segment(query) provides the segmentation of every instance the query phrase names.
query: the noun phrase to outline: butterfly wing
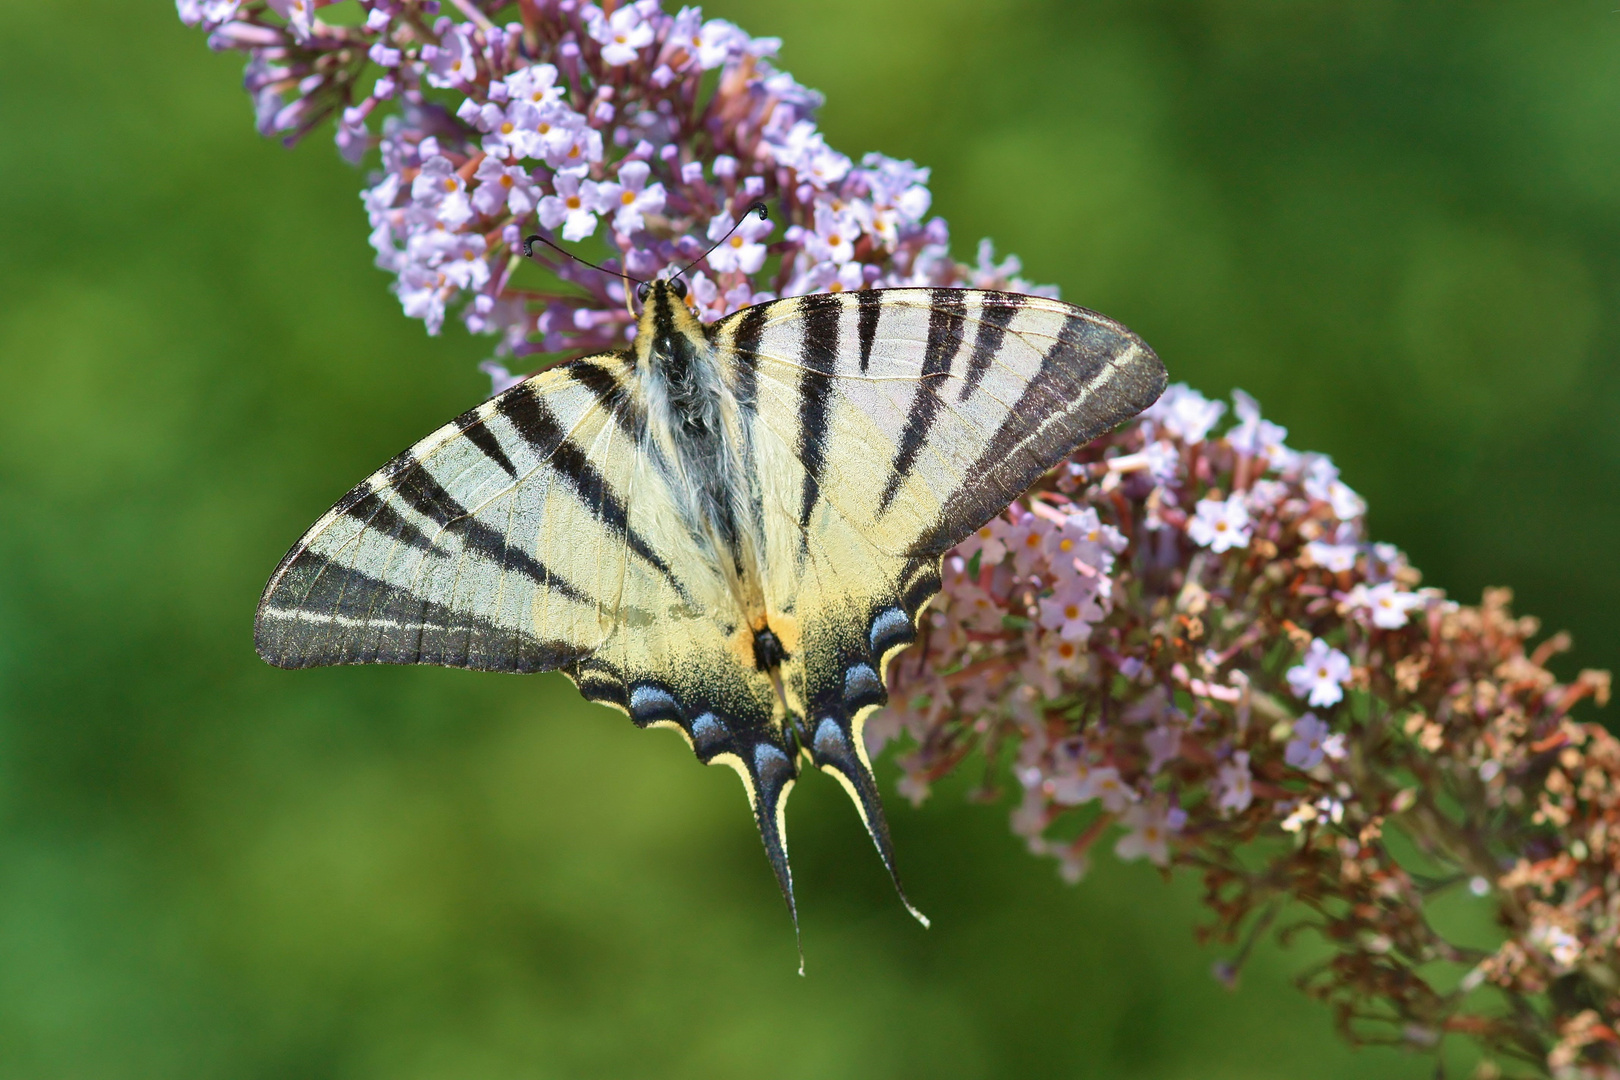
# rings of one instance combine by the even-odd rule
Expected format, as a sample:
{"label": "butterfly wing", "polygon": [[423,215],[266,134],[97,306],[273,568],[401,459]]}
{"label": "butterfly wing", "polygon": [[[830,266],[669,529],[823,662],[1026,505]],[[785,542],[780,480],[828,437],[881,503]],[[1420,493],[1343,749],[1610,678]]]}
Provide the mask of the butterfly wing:
{"label": "butterfly wing", "polygon": [[1005,507],[1069,452],[1152,404],[1166,384],[1164,367],[1146,344],[1115,321],[1057,300],[996,292],[940,289],[898,289],[794,298],[746,309],[717,324],[711,335],[747,417],[766,540],[765,594],[772,624],[790,625],[796,645],[782,671],[791,706],[804,718],[812,761],[835,775],[850,792],[892,876],[893,854],[862,736],[864,720],[887,701],[886,671],[894,656],[916,638],[919,615],[939,589],[941,556]]}
{"label": "butterfly wing", "polygon": [[[502,671],[538,671],[570,666],[595,651],[607,635],[614,607],[632,570],[629,548],[648,545],[629,528],[623,503],[581,448],[593,443],[598,458],[634,463],[630,436],[614,423],[613,409],[578,376],[584,365],[565,365],[542,374],[482,404],[413,445],[340,499],[287,554],[270,579],[259,606],[255,639],[260,656],[274,665],[293,668],[344,663],[424,663]],[[547,542],[560,534],[575,539],[566,545]]]}

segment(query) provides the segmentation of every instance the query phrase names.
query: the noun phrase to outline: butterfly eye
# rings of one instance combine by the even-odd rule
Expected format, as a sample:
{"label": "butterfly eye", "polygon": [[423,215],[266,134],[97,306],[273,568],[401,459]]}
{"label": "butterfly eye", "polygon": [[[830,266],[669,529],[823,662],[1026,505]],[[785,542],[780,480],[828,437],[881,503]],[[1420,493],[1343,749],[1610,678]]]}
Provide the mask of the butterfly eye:
{"label": "butterfly eye", "polygon": [[646,283],[639,283],[636,288],[636,298],[638,302],[645,303],[649,292],[649,285]]}
{"label": "butterfly eye", "polygon": [[671,279],[669,283],[670,287],[677,297],[684,300],[687,294],[687,285],[683,278],[676,277]]}

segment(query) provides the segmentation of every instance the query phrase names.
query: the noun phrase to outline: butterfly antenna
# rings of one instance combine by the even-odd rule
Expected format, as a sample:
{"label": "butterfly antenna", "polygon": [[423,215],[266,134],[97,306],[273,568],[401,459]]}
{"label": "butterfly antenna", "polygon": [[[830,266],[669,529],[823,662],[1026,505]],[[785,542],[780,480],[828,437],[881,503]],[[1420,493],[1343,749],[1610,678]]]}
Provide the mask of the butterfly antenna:
{"label": "butterfly antenna", "polygon": [[677,276],[683,276],[696,264],[705,260],[707,256],[728,240],[747,218],[751,214],[757,213],[761,221],[769,220],[768,209],[765,201],[754,201],[726,234],[716,241],[700,256],[689,263],[678,272]]}
{"label": "butterfly antenna", "polygon": [[[588,261],[567,250],[540,234],[531,234],[522,241],[522,250],[524,257],[534,259],[533,244],[538,241],[555,250],[566,257],[587,267],[621,279],[627,282],[634,282],[639,285],[646,284],[642,280],[634,277],[622,270],[616,272]],[[629,311],[629,287],[626,283],[625,291],[626,305]]]}

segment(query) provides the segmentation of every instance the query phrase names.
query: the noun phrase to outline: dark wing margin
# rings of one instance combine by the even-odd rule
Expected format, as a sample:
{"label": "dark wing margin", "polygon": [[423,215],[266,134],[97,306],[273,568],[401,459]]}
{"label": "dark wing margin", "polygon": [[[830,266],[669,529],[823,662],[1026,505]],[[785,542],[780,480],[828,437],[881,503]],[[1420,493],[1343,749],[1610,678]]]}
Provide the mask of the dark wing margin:
{"label": "dark wing margin", "polygon": [[272,580],[278,585],[262,601],[256,624],[256,646],[261,657],[278,667],[297,668],[343,664],[424,664],[521,673],[544,672],[576,663],[587,651],[565,641],[546,641],[422,598],[419,594],[332,562],[319,553],[305,549],[291,552]]}

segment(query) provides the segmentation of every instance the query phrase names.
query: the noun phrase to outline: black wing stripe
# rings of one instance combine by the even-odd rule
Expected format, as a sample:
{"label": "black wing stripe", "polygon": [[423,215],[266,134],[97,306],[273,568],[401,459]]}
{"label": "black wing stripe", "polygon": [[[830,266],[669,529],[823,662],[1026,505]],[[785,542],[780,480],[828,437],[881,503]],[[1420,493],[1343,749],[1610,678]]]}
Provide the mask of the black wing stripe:
{"label": "black wing stripe", "polygon": [[510,477],[516,478],[517,470],[497,438],[484,422],[479,409],[475,408],[456,420],[455,425],[484,456],[497,465]]}
{"label": "black wing stripe", "polygon": [[563,428],[550,408],[538,394],[523,387],[498,399],[497,411],[508,420],[537,456],[566,481],[593,515],[617,535],[624,537],[629,548],[679,588],[670,567],[629,524],[627,508],[605,478]]}
{"label": "black wing stripe", "polygon": [[879,514],[887,509],[910,473],[926,441],[942,402],[938,382],[945,382],[940,376],[949,374],[951,362],[961,343],[966,316],[966,307],[962,292],[953,290],[933,290],[930,294],[931,310],[921,379],[915,392],[888,480],[879,501]]}
{"label": "black wing stripe", "polygon": [[863,290],[857,294],[858,302],[859,371],[863,374],[867,373],[883,303],[882,292],[874,290]]}
{"label": "black wing stripe", "polygon": [[427,468],[418,463],[415,467],[401,470],[392,480],[391,487],[412,509],[441,527],[468,516],[468,511],[440,485]]}
{"label": "black wing stripe", "polygon": [[566,365],[565,369],[573,380],[591,392],[627,436],[637,443],[641,441],[644,418],[637,415],[626,387],[616,374],[601,364],[589,359],[581,359]]}
{"label": "black wing stripe", "polygon": [[977,329],[964,376],[964,384],[959,396],[959,402],[966,402],[988,372],[1001,348],[1009,324],[1024,304],[1017,296],[1006,294],[989,294],[982,303],[978,314]]}
{"label": "black wing stripe", "polygon": [[376,492],[368,489],[359,499],[351,502],[346,499],[341,512],[362,523],[367,527],[418,550],[429,551],[434,545],[428,536],[391,506]]}
{"label": "black wing stripe", "polygon": [[819,498],[832,393],[832,377],[836,369],[839,346],[839,323],[844,305],[835,294],[817,294],[800,298],[804,334],[799,385],[799,458],[804,467],[799,518],[801,529],[807,527]]}
{"label": "black wing stripe", "polygon": [[507,542],[505,538],[497,529],[473,517],[467,517],[451,524],[446,531],[461,534],[465,549],[500,566],[502,571],[513,570],[543,589],[547,589],[578,603],[593,605],[596,601],[553,571],[532,554]]}
{"label": "black wing stripe", "polygon": [[744,476],[750,485],[748,510],[756,535],[764,535],[764,504],[758,493],[758,472],[754,422],[758,412],[758,347],[768,320],[768,304],[760,304],[744,310],[729,325],[729,349],[725,347],[727,339],[725,331],[711,333],[711,342],[722,346],[715,350],[717,356],[731,358],[730,372],[733,392],[741,415],[743,439],[742,448]]}
{"label": "black wing stripe", "polygon": [[731,349],[736,361],[734,393],[740,408],[751,414],[756,411],[758,402],[758,348],[769,318],[769,311],[775,305],[761,304],[744,310],[736,319],[731,336]]}

